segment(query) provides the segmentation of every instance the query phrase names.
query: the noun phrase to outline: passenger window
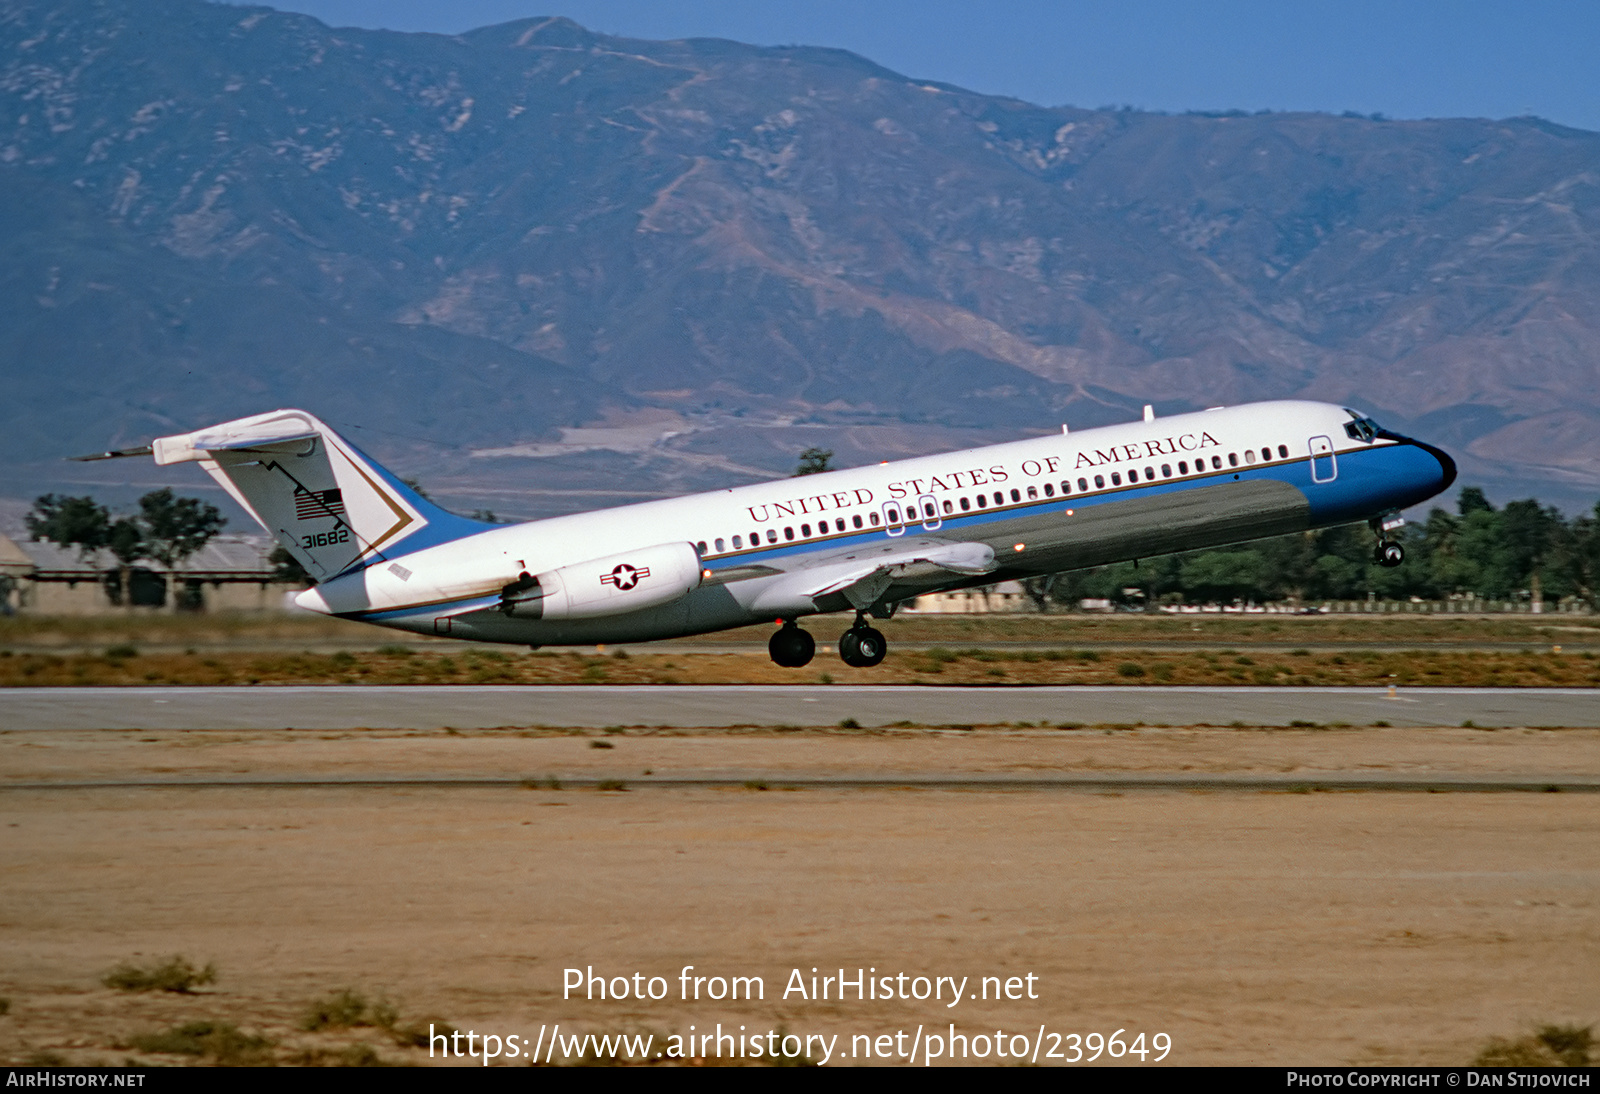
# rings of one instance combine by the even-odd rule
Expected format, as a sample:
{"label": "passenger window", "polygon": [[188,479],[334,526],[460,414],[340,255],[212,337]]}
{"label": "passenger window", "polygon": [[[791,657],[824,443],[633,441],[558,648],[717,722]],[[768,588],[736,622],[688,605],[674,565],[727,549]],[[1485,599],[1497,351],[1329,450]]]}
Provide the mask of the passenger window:
{"label": "passenger window", "polygon": [[1144,472],[1146,481],[1153,481],[1156,477],[1153,468],[1147,467]]}
{"label": "passenger window", "polygon": [[811,534],[811,527],[808,523],[801,526],[801,535],[808,538]]}
{"label": "passenger window", "polygon": [[1063,496],[1069,495],[1071,492],[1071,484],[1070,480],[1063,480],[1061,484],[1061,492]]}
{"label": "passenger window", "polygon": [[987,500],[985,495],[980,494],[975,497],[976,504],[980,509],[985,508],[987,504]]}
{"label": "passenger window", "polygon": [[696,550],[703,556],[707,551],[707,545],[705,541],[700,541],[696,543]]}
{"label": "passenger window", "polygon": [[862,519],[859,515],[855,515],[852,519],[854,528],[860,529],[863,525]]}
{"label": "passenger window", "polygon": [[777,531],[774,529],[767,529],[767,543],[776,543],[778,538]]}
{"label": "passenger window", "polygon": [[1088,481],[1084,478],[1078,478],[1078,491],[1084,491],[1088,490]]}
{"label": "passenger window", "polygon": [[1121,476],[1119,472],[1113,472],[1111,475],[1111,482],[1113,486],[1121,485]]}
{"label": "passenger window", "polygon": [[1105,481],[1102,475],[1096,475],[1093,480],[1096,489],[1105,489]]}
{"label": "passenger window", "polygon": [[732,537],[733,549],[738,550],[742,548],[742,539],[740,535],[736,535]]}
{"label": "passenger window", "polygon": [[715,550],[720,553],[726,550],[725,541],[721,538],[717,538],[715,541]]}
{"label": "passenger window", "polygon": [[953,512],[953,505],[949,500],[945,500],[942,504],[943,511],[945,514],[949,514]]}
{"label": "passenger window", "polygon": [[1161,473],[1164,478],[1172,477],[1172,470],[1171,465],[1163,464],[1161,467]]}
{"label": "passenger window", "polygon": [[1211,459],[1213,469],[1221,469],[1222,462],[1220,456],[1213,456]]}
{"label": "passenger window", "polygon": [[971,506],[968,497],[963,497],[959,499],[959,504],[962,511],[969,511]]}
{"label": "passenger window", "polygon": [[899,513],[897,509],[891,507],[887,512],[887,518],[890,522],[899,523],[900,519]]}
{"label": "passenger window", "polygon": [[1052,484],[1046,483],[1043,486],[1044,497],[1050,497],[1054,495],[1054,488]]}
{"label": "passenger window", "polygon": [[1270,448],[1264,447],[1261,451],[1261,457],[1264,462],[1269,462],[1272,458],[1271,452]]}
{"label": "passenger window", "polygon": [[1178,468],[1179,474],[1188,474],[1188,466],[1186,461],[1179,461]]}
{"label": "passenger window", "polygon": [[1228,462],[1230,467],[1237,467],[1239,464],[1237,453],[1228,453]]}
{"label": "passenger window", "polygon": [[1012,502],[1021,502],[1021,495],[1018,489],[1013,488],[1010,492]]}
{"label": "passenger window", "polygon": [[1289,453],[1286,445],[1279,444],[1278,449],[1280,458],[1288,458]]}
{"label": "passenger window", "polygon": [[1033,486],[1029,486],[1027,489],[1027,496],[1029,500],[1037,500],[1038,496],[1037,488]]}
{"label": "passenger window", "polygon": [[792,541],[795,537],[795,533],[792,526],[786,526],[784,530],[784,537],[786,541]]}
{"label": "passenger window", "polygon": [[870,525],[874,527],[878,526],[879,522],[878,514],[875,511],[868,514],[868,521]]}
{"label": "passenger window", "polygon": [[1244,456],[1246,465],[1253,465],[1256,461],[1254,450],[1246,450]]}
{"label": "passenger window", "polygon": [[994,503],[997,505],[1004,505],[1004,495],[1000,492],[995,492],[993,496]]}
{"label": "passenger window", "polygon": [[1130,469],[1128,476],[1130,482],[1137,482],[1139,479],[1139,475],[1137,469]]}

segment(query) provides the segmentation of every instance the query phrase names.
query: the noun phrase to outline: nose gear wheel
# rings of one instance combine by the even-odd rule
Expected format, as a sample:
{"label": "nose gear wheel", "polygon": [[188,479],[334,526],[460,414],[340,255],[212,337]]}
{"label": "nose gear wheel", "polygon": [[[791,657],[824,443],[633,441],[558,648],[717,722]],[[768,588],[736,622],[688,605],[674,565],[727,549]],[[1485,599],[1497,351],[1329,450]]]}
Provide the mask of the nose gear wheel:
{"label": "nose gear wheel", "polygon": [[1399,566],[1404,562],[1405,554],[1403,547],[1399,543],[1391,541],[1383,541],[1378,544],[1374,552],[1374,561],[1379,565],[1390,568]]}

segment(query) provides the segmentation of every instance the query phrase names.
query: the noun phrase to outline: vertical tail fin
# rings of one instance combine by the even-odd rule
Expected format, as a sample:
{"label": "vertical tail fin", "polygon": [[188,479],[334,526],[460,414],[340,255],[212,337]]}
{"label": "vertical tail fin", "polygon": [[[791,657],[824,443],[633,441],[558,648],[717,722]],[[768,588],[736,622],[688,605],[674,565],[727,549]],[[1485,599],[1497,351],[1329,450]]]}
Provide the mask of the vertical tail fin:
{"label": "vertical tail fin", "polygon": [[360,452],[314,416],[288,408],[224,423],[186,434],[155,439],[150,448],[157,464],[197,461],[319,582],[383,559],[481,530],[482,525],[440,510]]}

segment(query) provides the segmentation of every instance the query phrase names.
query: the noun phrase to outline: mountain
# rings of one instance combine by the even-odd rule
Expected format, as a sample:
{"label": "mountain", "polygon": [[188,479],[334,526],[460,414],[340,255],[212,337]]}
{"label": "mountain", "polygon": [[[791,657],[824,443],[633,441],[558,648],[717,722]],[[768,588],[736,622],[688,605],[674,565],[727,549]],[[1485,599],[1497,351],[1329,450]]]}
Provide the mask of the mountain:
{"label": "mountain", "polygon": [[10,495],[170,483],[172,474],[128,465],[62,465],[59,458],[283,405],[305,405],[452,504],[531,516],[787,473],[799,448],[821,443],[847,463],[1136,417],[1144,402],[1161,412],[1292,395],[1349,403],[1450,448],[1470,483],[1585,507],[1600,493],[1600,135],[1532,119],[1391,121],[1306,114],[1167,115],[1045,107],[909,79],[841,50],[607,38],[560,18],[535,18],[452,36],[329,28],[309,17],[191,0],[0,0],[0,357],[7,385],[0,463]]}

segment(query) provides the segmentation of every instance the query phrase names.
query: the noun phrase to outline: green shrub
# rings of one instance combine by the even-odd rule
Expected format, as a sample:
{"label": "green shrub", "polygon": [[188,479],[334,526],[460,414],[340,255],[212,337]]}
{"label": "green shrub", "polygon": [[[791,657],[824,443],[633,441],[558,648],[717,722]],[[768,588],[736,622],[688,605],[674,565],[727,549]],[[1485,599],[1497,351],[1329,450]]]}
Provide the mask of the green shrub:
{"label": "green shrub", "polygon": [[119,990],[136,992],[159,991],[188,994],[196,986],[214,983],[217,975],[215,965],[210,963],[197,971],[183,956],[174,956],[164,964],[151,966],[147,968],[125,963],[111,970],[102,980],[105,986]]}
{"label": "green shrub", "polygon": [[309,1004],[302,1018],[301,1028],[310,1031],[359,1027],[393,1028],[398,1018],[398,1010],[382,998],[370,1001],[363,995],[350,989],[342,989],[334,994]]}
{"label": "green shrub", "polygon": [[248,1065],[270,1062],[270,1039],[244,1034],[230,1023],[201,1020],[191,1022],[163,1031],[137,1035],[130,1039],[129,1046],[141,1052],[207,1057],[221,1064]]}
{"label": "green shrub", "polygon": [[1590,1066],[1590,1051],[1593,1046],[1592,1027],[1545,1025],[1531,1036],[1512,1041],[1494,1038],[1481,1050],[1473,1062],[1474,1067],[1550,1067],[1559,1066],[1582,1067]]}

